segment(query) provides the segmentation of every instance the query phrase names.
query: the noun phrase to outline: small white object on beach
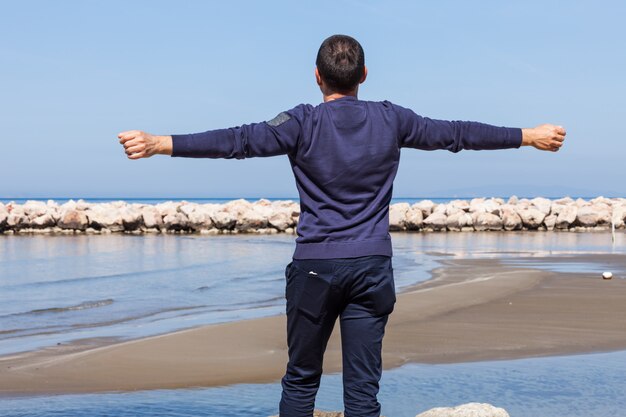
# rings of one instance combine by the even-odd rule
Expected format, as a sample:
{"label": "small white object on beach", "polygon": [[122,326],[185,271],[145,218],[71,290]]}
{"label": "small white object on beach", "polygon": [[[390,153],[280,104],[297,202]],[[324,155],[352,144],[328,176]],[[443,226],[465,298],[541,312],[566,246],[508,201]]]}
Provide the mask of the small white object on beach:
{"label": "small white object on beach", "polygon": [[603,279],[607,280],[612,279],[613,275],[611,272],[603,272],[602,277]]}

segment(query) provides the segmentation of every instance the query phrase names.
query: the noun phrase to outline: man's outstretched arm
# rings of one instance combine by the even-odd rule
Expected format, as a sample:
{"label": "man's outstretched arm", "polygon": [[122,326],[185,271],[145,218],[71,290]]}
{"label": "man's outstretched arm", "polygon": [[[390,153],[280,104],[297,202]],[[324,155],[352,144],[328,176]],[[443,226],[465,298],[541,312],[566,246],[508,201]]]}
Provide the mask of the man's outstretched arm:
{"label": "man's outstretched arm", "polygon": [[306,110],[302,105],[291,110],[281,113],[271,121],[259,123],[253,123],[225,129],[217,129],[199,133],[175,135],[153,135],[146,132],[135,130],[122,132],[118,135],[119,141],[124,147],[129,159],[136,159],[145,158],[158,154],[169,155],[173,157],[242,159],[253,157],[265,157],[291,153],[296,150],[300,132],[301,113]]}
{"label": "man's outstretched arm", "polygon": [[445,149],[454,153],[464,149],[473,150],[488,150],[518,148],[522,146],[532,146],[540,150],[551,151],[558,151],[563,143],[566,133],[563,127],[549,124],[545,124],[532,128],[523,128],[502,127],[471,121],[452,121],[432,119],[415,114],[412,110],[393,105],[399,117],[400,132],[399,133],[400,147],[406,147],[427,150]]}

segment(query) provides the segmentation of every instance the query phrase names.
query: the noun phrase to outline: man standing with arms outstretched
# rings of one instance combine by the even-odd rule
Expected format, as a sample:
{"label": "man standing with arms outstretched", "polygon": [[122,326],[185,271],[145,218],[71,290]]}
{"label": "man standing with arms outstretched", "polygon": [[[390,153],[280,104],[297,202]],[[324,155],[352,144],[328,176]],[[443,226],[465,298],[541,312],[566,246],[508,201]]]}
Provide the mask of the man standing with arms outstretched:
{"label": "man standing with arms outstretched", "polygon": [[158,136],[139,131],[122,132],[118,136],[129,159],[138,159],[160,154],[176,157],[237,159],[288,155],[299,192],[301,211],[297,228],[296,246],[292,261],[285,268],[286,290],[287,335],[289,358],[285,375],[282,380],[281,417],[311,417],[322,371],[323,355],[336,320],[340,320],[342,344],[345,417],[372,417],[381,415],[377,396],[382,369],[381,350],[386,323],[395,303],[391,237],[389,233],[389,205],[402,147],[429,150],[444,149],[449,151],[506,149],[529,145],[541,150],[556,151],[563,145],[565,130],[561,127],[548,124],[528,129],[501,127],[475,122],[434,120],[417,115],[413,111],[386,101],[378,102],[362,101],[357,98],[358,87],[367,77],[363,49],[355,39],[344,35],[333,35],[323,42],[317,54],[315,77],[323,95],[323,103],[316,106],[302,104],[281,113],[270,121],[186,135]]}

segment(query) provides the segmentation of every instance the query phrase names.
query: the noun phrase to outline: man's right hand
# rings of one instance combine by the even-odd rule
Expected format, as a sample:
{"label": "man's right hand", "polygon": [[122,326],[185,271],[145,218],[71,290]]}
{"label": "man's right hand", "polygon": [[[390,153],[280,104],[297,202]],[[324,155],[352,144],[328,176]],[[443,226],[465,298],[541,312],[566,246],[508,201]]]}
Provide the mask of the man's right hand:
{"label": "man's right hand", "polygon": [[124,146],[128,159],[134,159],[147,158],[157,154],[172,155],[172,140],[171,136],[159,136],[150,134],[146,132],[134,130],[118,133],[119,142]]}
{"label": "man's right hand", "polygon": [[562,145],[565,139],[566,131],[562,126],[548,124],[544,124],[533,128],[526,128],[522,129],[522,146],[532,146],[540,150],[557,152]]}

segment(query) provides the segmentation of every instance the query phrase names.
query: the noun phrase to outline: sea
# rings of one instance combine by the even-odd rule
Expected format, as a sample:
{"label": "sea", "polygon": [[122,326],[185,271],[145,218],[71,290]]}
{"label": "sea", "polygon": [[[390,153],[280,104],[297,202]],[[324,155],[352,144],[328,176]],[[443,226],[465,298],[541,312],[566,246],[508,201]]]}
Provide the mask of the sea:
{"label": "sea", "polygon": [[[295,235],[141,235],[110,234],[106,235],[0,235],[0,355],[27,351],[53,345],[95,340],[111,342],[149,336],[205,325],[280,314],[284,312],[284,269],[293,254]],[[386,417],[411,417],[430,408],[472,402],[487,402],[507,409],[512,417],[596,417],[626,416],[626,351],[577,355],[441,365],[411,364],[384,372],[379,399]],[[392,233],[396,287],[399,292],[417,283],[431,278],[431,271],[447,258],[499,258],[508,264],[564,272],[585,273],[595,277],[610,269],[618,280],[626,277],[626,272],[602,261],[580,261],[576,254],[603,253],[626,255],[626,234],[621,230],[613,241],[609,232],[577,233],[568,232],[470,233]],[[222,387],[52,396],[0,397],[0,416],[236,416],[265,417],[276,414],[280,393],[280,384],[241,384]],[[319,409],[342,410],[341,374],[324,374],[316,405]],[[225,202],[231,199],[195,199],[199,202]],[[136,200],[152,204],[175,199]],[[422,198],[398,200],[415,202]],[[541,260],[551,254],[550,262]]]}

